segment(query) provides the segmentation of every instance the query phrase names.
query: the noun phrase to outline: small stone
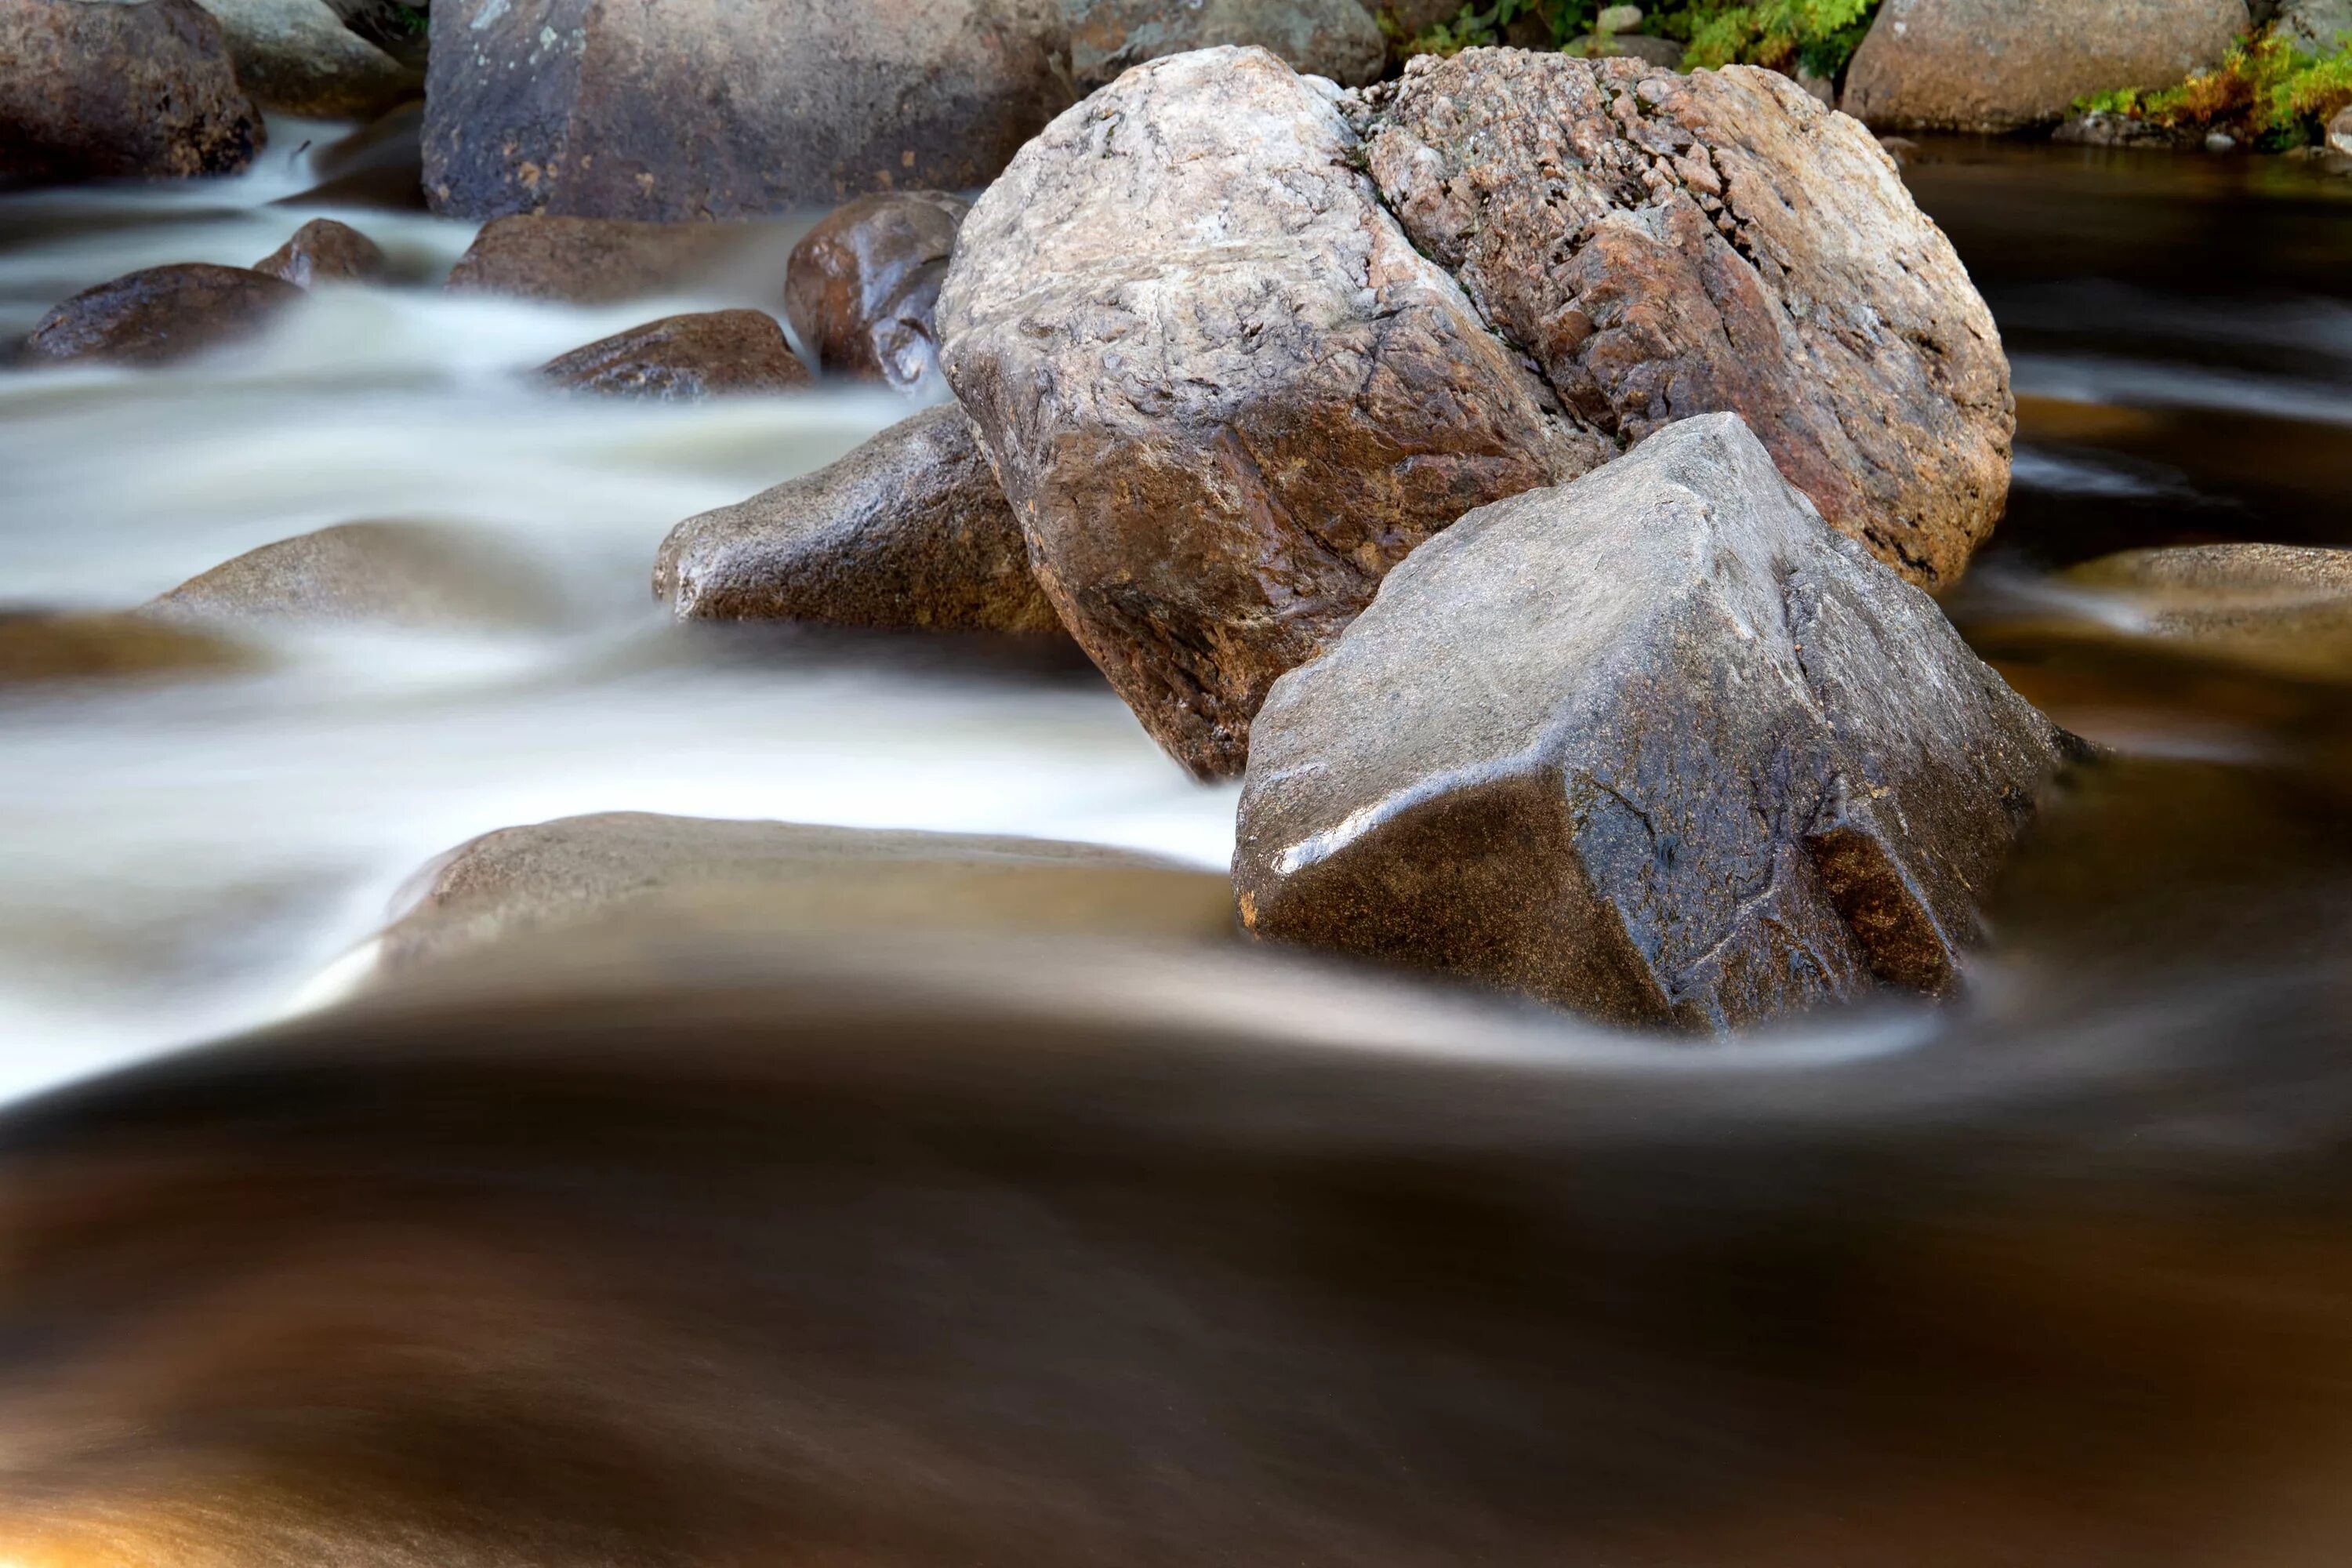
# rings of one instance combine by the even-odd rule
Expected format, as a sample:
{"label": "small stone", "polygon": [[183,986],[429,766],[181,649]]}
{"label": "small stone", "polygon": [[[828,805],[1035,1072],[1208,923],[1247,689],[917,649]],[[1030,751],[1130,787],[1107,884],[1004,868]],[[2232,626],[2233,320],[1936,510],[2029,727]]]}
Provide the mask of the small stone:
{"label": "small stone", "polygon": [[2326,129],[2326,142],[2328,148],[2344,156],[2352,157],[2352,107],[2347,107],[2336,114],[2328,122]]}
{"label": "small stone", "polygon": [[786,311],[796,333],[826,373],[883,382],[902,390],[922,395],[940,385],[935,318],[937,297],[970,204],[960,197],[937,191],[866,195],[838,208],[802,239],[791,254],[785,290]]}
{"label": "small stone", "polygon": [[2238,144],[2235,137],[2224,132],[2216,131],[2208,133],[2204,138],[2203,146],[2208,153],[2224,153],[2233,151]]}
{"label": "small stone", "polygon": [[1622,34],[1631,32],[1641,26],[1645,16],[1641,6],[1631,5],[1612,5],[1601,10],[1594,23],[1596,32]]}
{"label": "small stone", "polygon": [[732,310],[676,315],[646,323],[564,354],[535,373],[549,384],[570,391],[698,402],[711,396],[778,394],[809,386],[814,379],[790,346],[775,318],[758,310]]}
{"label": "small stone", "polygon": [[560,616],[561,602],[541,574],[505,550],[446,526],[399,521],[343,523],[265,545],[213,568],[152,601],[141,613],[164,621],[314,627],[362,625],[420,627],[544,625]]}
{"label": "small stone", "polygon": [[146,366],[161,365],[245,342],[265,330],[282,311],[303,298],[302,290],[280,279],[252,269],[200,264],[176,264],[136,271],[81,292],[50,310],[26,341],[28,354],[55,362],[98,360]]}
{"label": "small stone", "polygon": [[383,251],[363,234],[336,220],[321,218],[304,224],[279,249],[255,265],[254,270],[307,289],[320,282],[367,282],[381,278],[388,266]]}

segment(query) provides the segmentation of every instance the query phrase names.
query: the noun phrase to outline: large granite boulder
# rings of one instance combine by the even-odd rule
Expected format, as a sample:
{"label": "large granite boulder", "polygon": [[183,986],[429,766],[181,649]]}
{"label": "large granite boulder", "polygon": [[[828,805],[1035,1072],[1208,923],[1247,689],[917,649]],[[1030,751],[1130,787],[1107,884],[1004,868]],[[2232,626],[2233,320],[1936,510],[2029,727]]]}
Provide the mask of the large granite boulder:
{"label": "large granite boulder", "polygon": [[1485,324],[1454,279],[1414,248],[1361,171],[1363,150],[1332,95],[1261,49],[1218,48],[1175,56],[1135,68],[1046,127],[984,195],[967,220],[938,309],[944,367],[1004,485],[1046,593],[1078,641],[1161,744],[1199,774],[1239,772],[1251,718],[1275,679],[1324,647],[1368,601],[1386,570],[1473,506],[1580,473],[1614,452],[1608,439],[1563,416],[1542,381]]}
{"label": "large granite boulder", "polygon": [[875,380],[917,395],[935,389],[939,381],[935,303],[970,203],[947,193],[919,191],[862,196],[830,214],[796,245],[789,259],[785,292],[786,313],[801,341],[826,373]]}
{"label": "large granite boulder", "polygon": [[1914,582],[1934,591],[1953,582],[2004,509],[2014,416],[2005,358],[1992,318],[1944,234],[1917,208],[1888,156],[1863,125],[1825,110],[1782,75],[1746,67],[1667,77],[1643,63],[1478,48],[1452,58],[1419,58],[1364,119],[1372,176],[1418,247],[1456,275],[1487,320],[1532,355],[1558,395],[1590,424],[1629,447],[1679,418],[1737,411],[1830,521]]}
{"label": "large granite boulder", "polygon": [[474,217],[526,211],[659,220],[755,216],[897,186],[956,189],[983,184],[1072,96],[1059,0],[442,0],[434,7],[425,145],[427,195],[436,210]]}
{"label": "large granite boulder", "polygon": [[743,502],[681,522],[663,544],[655,571],[655,591],[684,619],[782,619],[879,628],[1058,634],[1062,624],[1035,581],[1021,531],[961,409],[950,405],[927,410],[880,434],[835,463]]}
{"label": "large granite boulder", "polygon": [[549,386],[573,392],[693,402],[716,396],[776,395],[809,386],[813,378],[792,349],[775,318],[762,311],[739,309],[675,315],[640,325],[570,352],[541,366],[536,375]]}
{"label": "large granite boulder", "polygon": [[327,0],[198,0],[224,26],[240,82],[264,110],[313,118],[368,118],[421,92],[422,74],[382,50],[348,27]]}
{"label": "large granite boulder", "polygon": [[2251,26],[2245,0],[1886,0],[1848,68],[1842,103],[1844,111],[1879,129],[1997,132],[2059,121],[2079,98],[2116,88],[2165,88],[2220,63],[2227,47]]}
{"label": "large granite boulder", "polygon": [[1216,46],[1259,47],[1270,51],[1299,71],[1357,86],[1379,77],[1387,61],[1387,41],[1370,11],[1354,0],[1062,0],[1069,19],[1073,73],[1081,90],[1092,91],[1138,63],[1191,50]]}
{"label": "large granite boulder", "polygon": [[1242,920],[1258,934],[1467,975],[1618,1022],[1722,1030],[1887,984],[1943,993],[1979,930],[1979,903],[2064,751],[2064,737],[1969,652],[1932,601],[1829,527],[1736,416],[1715,415],[1675,425],[1596,474],[1481,509],[1413,553],[1329,652],[1277,682],[1255,724],[1234,869]]}
{"label": "large granite boulder", "polygon": [[0,184],[226,174],[247,166],[266,138],[260,115],[240,84],[220,25],[194,0],[149,0],[134,5],[93,5],[76,0],[0,0]]}
{"label": "large granite boulder", "polygon": [[92,360],[146,366],[169,363],[247,342],[267,329],[284,310],[303,298],[303,290],[280,278],[248,268],[187,263],[141,269],[91,288],[59,303],[43,317],[25,342],[31,358],[57,363]]}

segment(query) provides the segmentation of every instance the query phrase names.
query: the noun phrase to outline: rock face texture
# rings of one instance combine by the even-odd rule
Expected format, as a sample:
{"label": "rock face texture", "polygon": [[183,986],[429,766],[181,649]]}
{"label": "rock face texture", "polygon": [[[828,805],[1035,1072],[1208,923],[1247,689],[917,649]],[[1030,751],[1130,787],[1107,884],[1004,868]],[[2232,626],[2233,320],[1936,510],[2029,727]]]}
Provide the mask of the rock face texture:
{"label": "rock face texture", "polygon": [[986,184],[1027,138],[1072,99],[1058,0],[440,0],[433,8],[425,184],[436,210],[476,217],[526,211],[657,220],[754,216],[898,186],[958,189]]}
{"label": "rock face texture", "polygon": [[1642,63],[1479,48],[1449,59],[1418,58],[1364,120],[1372,175],[1421,251],[1455,273],[1487,320],[1531,354],[1557,395],[1585,422],[1629,447],[1674,421],[1717,411],[1737,411],[1829,520],[1915,583],[1934,589],[1954,581],[2005,506],[2014,411],[1996,326],[1948,240],[1910,198],[1893,163],[1862,125],[1827,111],[1782,76],[1745,67],[1666,78]]}
{"label": "rock face texture", "polygon": [[90,5],[73,0],[0,0],[0,183],[42,184],[89,179],[194,176],[234,172],[247,165],[265,139],[261,117],[237,79],[221,26],[193,0],[150,0],[135,5]]}
{"label": "rock face texture", "polygon": [[1584,471],[1613,451],[1606,438],[1563,417],[1545,385],[1486,326],[1453,279],[1414,249],[1360,170],[1363,149],[1330,96],[1263,50],[1222,48],[1172,57],[1139,68],[1057,120],[1024,149],[969,216],[939,303],[943,363],[1020,519],[1040,581],[1070,630],[1161,744],[1199,774],[1231,774],[1244,764],[1249,721],[1276,677],[1319,650],[1369,600],[1381,574],[1473,506]]}
{"label": "rock face texture", "polygon": [[326,0],[198,0],[224,26],[239,80],[262,109],[317,118],[365,118],[378,113],[422,90],[422,76],[351,30]]}
{"label": "rock face texture", "polygon": [[636,327],[558,357],[536,373],[546,383],[569,391],[688,401],[724,395],[778,394],[811,385],[813,378],[791,348],[776,319],[758,310],[733,310],[675,315]]}
{"label": "rock face texture", "polygon": [[1243,921],[1259,934],[1469,975],[1614,1021],[1721,1030],[1885,984],[1943,992],[1979,926],[1978,903],[2062,754],[2062,734],[1970,653],[1933,603],[1828,527],[1736,416],[1717,414],[1674,426],[1594,475],[1477,510],[1408,558],[1329,653],[1280,680],[1258,719],[1241,810],[1235,878]]}
{"label": "rock face texture", "polygon": [[582,304],[605,304],[683,289],[715,274],[757,240],[758,230],[741,225],[646,223],[577,217],[515,216],[487,223],[452,270],[446,286],[452,292],[486,292]]}
{"label": "rock face texture", "polygon": [[1876,129],[1999,132],[2060,121],[2078,98],[2112,89],[2165,87],[2219,64],[2228,46],[2251,25],[2244,0],[1886,0],[1849,67],[1841,107]]}
{"label": "rock face texture", "polygon": [[320,626],[360,625],[428,626],[545,624],[560,615],[558,596],[537,572],[502,549],[445,527],[408,521],[382,521],[345,523],[264,545],[212,569],[152,601],[142,612],[151,617],[186,622]]}
{"label": "rock face texture", "polygon": [[950,405],[921,413],[878,436],[833,465],[734,506],[690,519],[671,532],[657,559],[654,588],[681,618],[803,620],[879,628],[1058,634],[1062,624],[1036,582],[1020,530],[961,409]]}
{"label": "rock face texture", "polygon": [[381,277],[388,265],[383,252],[362,233],[336,220],[320,218],[305,223],[279,249],[255,264],[254,270],[306,289],[319,282],[365,282]]}
{"label": "rock face texture", "polygon": [[86,290],[53,307],[29,335],[26,347],[32,357],[58,362],[100,360],[136,365],[163,364],[239,342],[259,333],[282,310],[302,298],[302,290],[278,278],[250,269],[202,264],[177,264],[139,270]]}
{"label": "rock face texture", "polygon": [[970,204],[960,197],[935,191],[862,196],[830,214],[794,247],[789,262],[785,295],[788,320],[825,372],[874,380],[918,394],[937,387],[940,375],[935,320],[937,297]]}
{"label": "rock face texture", "polygon": [[1212,46],[1259,47],[1267,49],[1299,71],[1354,86],[1373,80],[1385,66],[1388,44],[1372,15],[1357,0],[1062,0],[1069,20],[1073,72],[1081,91],[1092,91],[1133,66],[1163,57]]}

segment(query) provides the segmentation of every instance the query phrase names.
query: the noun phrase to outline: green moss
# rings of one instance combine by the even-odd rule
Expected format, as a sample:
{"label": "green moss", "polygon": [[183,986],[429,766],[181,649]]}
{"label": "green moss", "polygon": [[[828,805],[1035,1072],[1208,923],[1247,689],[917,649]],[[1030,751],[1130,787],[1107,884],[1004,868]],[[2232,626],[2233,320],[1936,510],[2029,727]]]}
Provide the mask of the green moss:
{"label": "green moss", "polygon": [[2116,116],[2180,132],[2224,132],[2251,145],[2271,151],[2320,142],[2327,121],[2352,101],[2352,37],[2341,38],[2334,53],[2318,57],[2295,48],[2283,38],[2265,33],[2233,47],[2220,68],[2167,89],[2118,89],[2084,98],[2075,104],[2077,113]]}
{"label": "green moss", "polygon": [[[1555,48],[1591,29],[1596,0],[1492,0],[1486,6],[1466,4],[1452,20],[1436,24],[1402,43],[1401,53],[1409,56],[1422,54],[1453,55],[1466,47],[1501,44],[1513,23],[1525,19],[1539,23]],[[1382,26],[1393,28],[1385,15]]]}
{"label": "green moss", "polygon": [[1877,6],[1877,0],[1757,0],[1740,5],[1720,0],[1696,0],[1664,16],[1661,30],[1664,36],[1688,41],[1684,63],[1691,68],[1711,68],[1732,63],[1748,63],[1836,79],[1859,46]]}

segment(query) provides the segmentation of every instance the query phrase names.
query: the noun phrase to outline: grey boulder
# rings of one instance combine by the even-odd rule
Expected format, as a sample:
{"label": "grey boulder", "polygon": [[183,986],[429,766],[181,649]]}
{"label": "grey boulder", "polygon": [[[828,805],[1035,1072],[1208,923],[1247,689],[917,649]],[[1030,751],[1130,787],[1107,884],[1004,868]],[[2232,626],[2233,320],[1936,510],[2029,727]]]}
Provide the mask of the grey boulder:
{"label": "grey boulder", "polygon": [[1062,0],[1070,26],[1073,72],[1081,90],[1092,91],[1133,66],[1156,58],[1208,47],[1232,46],[1265,47],[1299,71],[1355,86],[1378,78],[1386,62],[1387,42],[1377,22],[1358,0]]}

